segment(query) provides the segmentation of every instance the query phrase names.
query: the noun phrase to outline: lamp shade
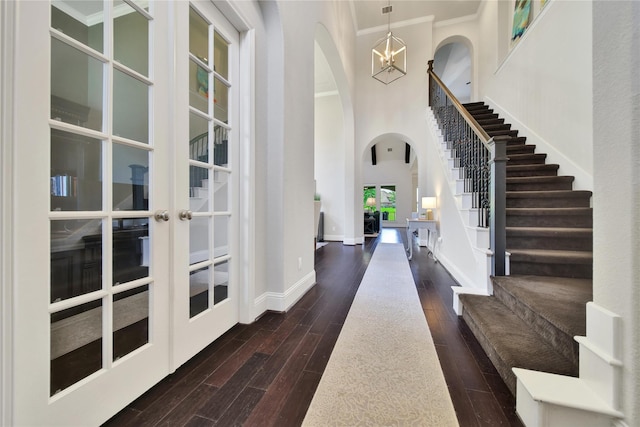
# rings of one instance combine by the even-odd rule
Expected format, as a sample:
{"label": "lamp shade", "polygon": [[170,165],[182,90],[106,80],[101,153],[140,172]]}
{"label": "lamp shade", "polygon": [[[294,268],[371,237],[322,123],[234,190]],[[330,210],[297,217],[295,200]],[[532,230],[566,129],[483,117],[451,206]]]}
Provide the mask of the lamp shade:
{"label": "lamp shade", "polygon": [[422,208],[425,209],[435,209],[437,206],[437,198],[435,197],[422,197]]}
{"label": "lamp shade", "polygon": [[370,207],[372,207],[376,206],[376,199],[373,197],[369,197],[366,202],[366,205]]}

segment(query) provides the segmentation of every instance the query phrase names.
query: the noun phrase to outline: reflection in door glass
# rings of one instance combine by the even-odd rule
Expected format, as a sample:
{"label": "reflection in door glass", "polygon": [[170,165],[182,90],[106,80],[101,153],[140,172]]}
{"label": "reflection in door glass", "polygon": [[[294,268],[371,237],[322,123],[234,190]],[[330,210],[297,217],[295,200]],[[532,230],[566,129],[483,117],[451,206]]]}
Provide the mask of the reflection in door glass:
{"label": "reflection in door glass", "polygon": [[96,291],[102,289],[102,233],[101,220],[96,219],[92,220],[51,220],[51,231],[50,242],[51,250],[50,299],[52,303]]}
{"label": "reflection in door glass", "polygon": [[112,226],[113,254],[112,252],[113,264],[113,284],[117,285],[138,279],[148,277],[150,257],[150,250],[151,244],[149,236],[149,217],[142,218],[128,218],[114,219]]}
{"label": "reflection in door glass", "polygon": [[112,171],[113,209],[117,211],[124,210],[147,210],[149,205],[148,195],[149,185],[149,178],[148,174],[149,166],[149,151],[120,144],[113,144],[113,169]]}
{"label": "reflection in door glass", "polygon": [[50,395],[52,396],[57,393],[97,371],[102,368],[102,300],[97,300],[65,310],[51,314],[50,368]]}
{"label": "reflection in door glass", "polygon": [[50,188],[51,211],[97,211],[102,210],[102,141],[95,139],[54,129],[51,129]]}
{"label": "reflection in door glass", "polygon": [[215,136],[213,148],[214,152],[214,164],[218,166],[229,167],[228,137],[229,133],[227,129],[217,124],[214,129],[214,134]]}
{"label": "reflection in door glass", "polygon": [[208,64],[209,60],[208,56],[209,48],[209,24],[203,19],[201,15],[197,13],[193,7],[190,7],[189,24],[189,51],[204,63]]}
{"label": "reflection in door glass", "polygon": [[116,360],[142,346],[149,342],[149,286],[147,285],[113,295],[113,360]]}
{"label": "reflection in door glass", "polygon": [[189,170],[190,172],[190,177],[189,192],[191,199],[191,210],[194,212],[205,212],[209,210],[209,169],[195,166],[190,166]]}
{"label": "reflection in door glass", "polygon": [[199,161],[207,164],[209,160],[209,146],[208,148],[209,140],[208,136],[209,128],[209,121],[191,112],[190,114],[189,159]]}
{"label": "reflection in door glass", "polygon": [[217,31],[214,34],[214,70],[222,77],[228,81],[228,44]]}
{"label": "reflection in door glass", "polygon": [[224,123],[228,124],[228,113],[229,103],[228,99],[229,93],[229,89],[222,81],[215,77],[214,82],[214,117]]}
{"label": "reflection in door glass", "polygon": [[76,49],[52,37],[51,42],[51,119],[95,130],[102,131],[102,115],[103,93],[102,89],[103,73],[103,63]]}
{"label": "reflection in door glass", "polygon": [[216,258],[228,255],[229,253],[229,241],[228,237],[229,221],[229,217],[226,215],[215,215],[214,218],[214,257]]}
{"label": "reflection in door glass", "polygon": [[190,105],[204,113],[208,113],[209,81],[209,74],[206,69],[203,68],[194,61],[189,61],[189,95]]}
{"label": "reflection in door glass", "polygon": [[147,84],[128,75],[118,70],[113,70],[113,135],[145,143],[149,143],[149,88]]}
{"label": "reflection in door glass", "polygon": [[209,243],[210,229],[210,217],[194,217],[189,224],[189,246],[190,250],[189,255],[189,264],[192,265],[201,262],[206,261],[210,259]]}
{"label": "reflection in door glass", "polygon": [[148,45],[149,37],[148,33],[149,23],[146,17],[145,17],[123,1],[119,1],[114,4],[118,11],[117,17],[114,20],[114,60],[132,69],[145,76],[148,76]]}
{"label": "reflection in door glass", "polygon": [[[51,27],[59,31],[85,45],[90,47],[99,52],[103,53],[103,37],[104,3],[102,0],[85,0],[80,3],[76,0],[57,0],[52,2],[51,13]],[[78,11],[78,6],[81,6],[82,12]]]}
{"label": "reflection in door glass", "polygon": [[214,268],[214,305],[227,299],[229,291],[229,267],[230,261],[227,260],[215,265]]}
{"label": "reflection in door glass", "polygon": [[207,267],[190,272],[189,283],[189,293],[190,297],[189,301],[190,307],[190,317],[193,317],[209,308],[209,301],[210,267]]}

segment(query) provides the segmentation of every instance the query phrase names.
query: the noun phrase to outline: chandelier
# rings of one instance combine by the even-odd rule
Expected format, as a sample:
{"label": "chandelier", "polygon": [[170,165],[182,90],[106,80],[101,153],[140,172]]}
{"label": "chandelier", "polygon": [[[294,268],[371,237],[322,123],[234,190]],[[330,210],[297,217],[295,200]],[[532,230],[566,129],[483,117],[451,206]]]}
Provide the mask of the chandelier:
{"label": "chandelier", "polygon": [[393,8],[390,4],[382,9],[382,13],[388,15],[388,31],[386,36],[378,41],[372,49],[372,77],[380,81],[386,85],[406,75],[406,44],[399,38],[393,35],[390,28],[390,14]]}

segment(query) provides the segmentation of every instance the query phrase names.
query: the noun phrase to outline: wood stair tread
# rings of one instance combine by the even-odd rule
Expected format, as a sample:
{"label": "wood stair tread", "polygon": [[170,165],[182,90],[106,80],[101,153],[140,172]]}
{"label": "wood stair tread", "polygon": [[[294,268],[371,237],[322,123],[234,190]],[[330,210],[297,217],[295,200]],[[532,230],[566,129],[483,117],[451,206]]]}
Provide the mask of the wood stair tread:
{"label": "wood stair tread", "polygon": [[593,229],[581,227],[577,228],[561,227],[506,227],[507,235],[516,236],[540,236],[557,237],[557,235],[579,237],[588,237],[593,233]]}
{"label": "wood stair tread", "polygon": [[569,182],[573,182],[575,178],[572,176],[527,176],[523,177],[506,177],[507,183],[528,182],[554,182],[558,181]]}
{"label": "wood stair tread", "polygon": [[578,198],[591,197],[593,192],[585,190],[549,190],[547,191],[506,191],[506,198],[568,198],[573,197]]}
{"label": "wood stair tread", "polygon": [[511,249],[507,248],[507,250],[511,255],[510,260],[514,262],[529,262],[555,264],[591,264],[593,261],[593,253],[590,251],[577,251],[559,250],[537,249]]}
{"label": "wood stair tread", "polygon": [[567,208],[563,207],[560,208],[538,208],[534,209],[528,208],[506,208],[507,215],[520,215],[533,216],[556,215],[592,215],[592,208],[580,207],[576,208],[570,207]]}

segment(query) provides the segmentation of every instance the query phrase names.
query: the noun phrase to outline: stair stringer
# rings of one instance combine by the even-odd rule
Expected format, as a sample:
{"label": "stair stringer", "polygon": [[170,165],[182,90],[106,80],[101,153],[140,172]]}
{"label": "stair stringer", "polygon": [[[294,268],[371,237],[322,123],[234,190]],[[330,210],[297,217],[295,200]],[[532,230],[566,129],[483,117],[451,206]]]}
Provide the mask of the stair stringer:
{"label": "stair stringer", "polygon": [[477,227],[477,211],[470,207],[471,194],[464,192],[453,163],[451,152],[447,147],[432,110],[428,108],[427,113],[427,125],[434,139],[444,177],[447,181],[449,191],[455,201],[460,221],[465,227],[465,232],[469,246],[473,252],[475,269],[471,276],[468,271],[463,272],[452,262],[442,255],[438,256],[439,260],[455,278],[461,286],[456,286],[454,294],[454,309],[457,301],[457,294],[466,292],[492,295],[492,286],[490,278],[491,272],[491,262],[493,254],[488,248],[490,239],[488,228]]}
{"label": "stair stringer", "polygon": [[580,346],[579,359],[579,377],[577,378],[517,368],[512,368],[517,380],[516,410],[526,427],[549,427],[575,425],[590,427],[626,426],[623,420],[624,415],[621,411],[622,370],[621,353],[621,317],[597,305],[590,301],[587,305],[587,335],[574,337]]}

